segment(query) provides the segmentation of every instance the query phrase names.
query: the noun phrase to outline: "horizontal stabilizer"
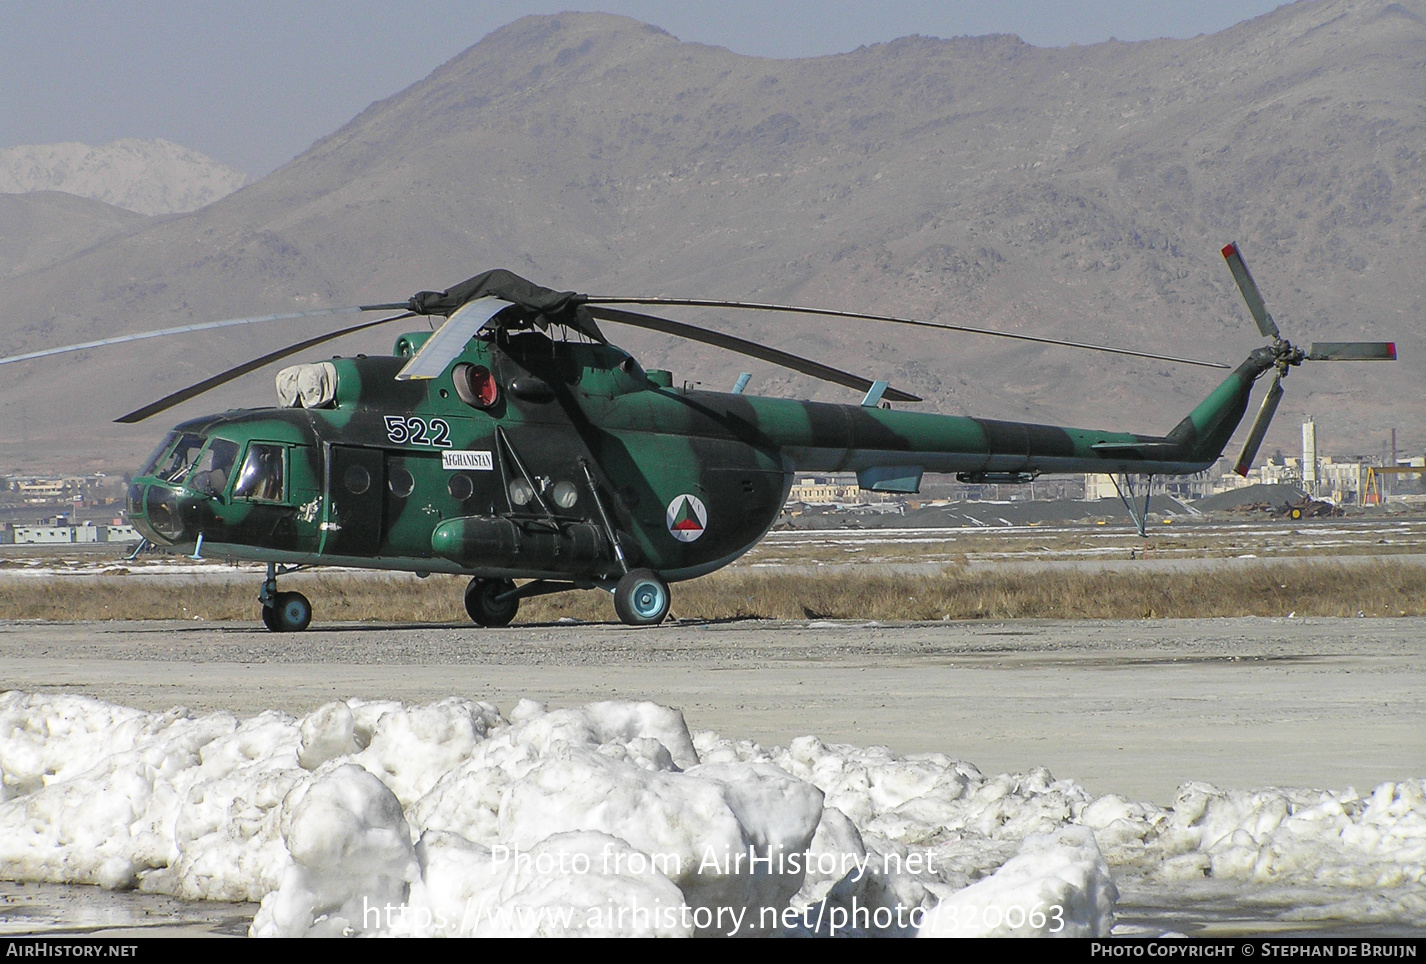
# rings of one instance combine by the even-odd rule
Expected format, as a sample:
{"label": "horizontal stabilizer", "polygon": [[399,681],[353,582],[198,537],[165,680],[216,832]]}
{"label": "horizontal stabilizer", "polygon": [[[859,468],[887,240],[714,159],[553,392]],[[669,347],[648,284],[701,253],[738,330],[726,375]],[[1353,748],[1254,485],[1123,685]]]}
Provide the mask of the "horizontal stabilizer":
{"label": "horizontal stabilizer", "polygon": [[879,466],[862,470],[857,473],[858,488],[869,491],[914,494],[919,492],[923,474],[923,468],[919,466]]}

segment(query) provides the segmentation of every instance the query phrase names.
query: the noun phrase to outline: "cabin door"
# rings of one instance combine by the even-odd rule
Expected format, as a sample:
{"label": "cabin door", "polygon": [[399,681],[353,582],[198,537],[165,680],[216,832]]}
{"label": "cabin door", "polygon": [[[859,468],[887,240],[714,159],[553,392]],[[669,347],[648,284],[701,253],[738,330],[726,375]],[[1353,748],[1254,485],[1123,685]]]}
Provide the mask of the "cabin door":
{"label": "cabin door", "polygon": [[383,453],[380,449],[333,445],[328,448],[326,480],[326,512],[322,527],[321,553],[325,555],[374,556],[382,538],[384,521],[383,514],[386,484]]}

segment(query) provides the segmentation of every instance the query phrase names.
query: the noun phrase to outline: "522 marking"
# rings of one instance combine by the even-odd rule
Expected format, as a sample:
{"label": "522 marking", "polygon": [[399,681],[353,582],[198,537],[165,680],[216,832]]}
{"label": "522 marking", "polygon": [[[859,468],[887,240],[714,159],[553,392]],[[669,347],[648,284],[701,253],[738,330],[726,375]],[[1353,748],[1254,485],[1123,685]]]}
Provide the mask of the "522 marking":
{"label": "522 marking", "polygon": [[426,419],[396,415],[389,415],[384,418],[388,439],[395,444],[429,445],[439,447],[451,447],[453,443],[450,439],[450,425],[445,421],[438,418]]}

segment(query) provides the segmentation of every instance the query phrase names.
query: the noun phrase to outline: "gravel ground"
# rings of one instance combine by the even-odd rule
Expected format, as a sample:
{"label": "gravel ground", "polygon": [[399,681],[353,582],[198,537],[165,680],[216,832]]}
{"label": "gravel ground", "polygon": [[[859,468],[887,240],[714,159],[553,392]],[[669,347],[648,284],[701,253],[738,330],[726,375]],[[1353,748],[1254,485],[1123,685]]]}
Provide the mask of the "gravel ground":
{"label": "gravel ground", "polygon": [[635,631],[617,624],[537,625],[485,631],[466,626],[337,625],[292,635],[271,635],[255,623],[0,623],[0,678],[6,688],[84,693],[118,703],[159,710],[177,705],[250,714],[274,708],[298,714],[345,695],[423,703],[453,694],[489,700],[506,709],[523,696],[562,706],[604,699],[648,699],[683,709],[690,727],[777,745],[809,732],[831,742],[887,745],[899,752],[942,751],[994,773],[1044,766],[1091,789],[1167,805],[1181,783],[1197,779],[1224,787],[1297,786],[1362,788],[1426,772],[1426,619],[1276,619],[964,622],[889,624],[824,621],[689,623]]}

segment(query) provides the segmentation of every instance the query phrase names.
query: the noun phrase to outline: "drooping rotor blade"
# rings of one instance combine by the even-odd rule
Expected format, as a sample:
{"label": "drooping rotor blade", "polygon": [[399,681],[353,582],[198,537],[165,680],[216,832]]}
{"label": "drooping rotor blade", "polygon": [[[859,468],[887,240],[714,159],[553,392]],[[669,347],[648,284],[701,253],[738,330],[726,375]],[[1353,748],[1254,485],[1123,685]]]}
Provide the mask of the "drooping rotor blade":
{"label": "drooping rotor blade", "polygon": [[135,333],[0,358],[0,365],[81,350],[104,347],[134,341],[222,328],[268,322],[353,313],[376,310],[402,310],[407,306],[400,304],[393,306],[360,306],[320,309],[230,319]]}
{"label": "drooping rotor blade", "polygon": [[584,303],[588,305],[625,304],[740,309],[846,318],[984,335],[1050,345],[1221,369],[1232,368],[1227,364],[1106,346],[966,326],[881,315],[810,307],[729,301],[663,298],[634,298],[603,296],[590,296]]}
{"label": "drooping rotor blade", "polygon": [[511,306],[511,302],[493,297],[484,297],[466,303],[447,318],[395,377],[399,380],[435,378],[441,374],[449,363],[462,352],[469,341],[487,322],[503,309]]}
{"label": "drooping rotor blade", "polygon": [[1308,360],[1353,360],[1358,361],[1381,360],[1395,361],[1397,357],[1395,342],[1314,342],[1309,344],[1305,357]]}
{"label": "drooping rotor blade", "polygon": [[1226,261],[1253,318],[1263,336],[1275,339],[1280,338],[1280,333],[1271,316],[1267,311],[1259,289],[1244,261],[1235,241],[1225,246],[1221,252]]}
{"label": "drooping rotor blade", "polygon": [[304,340],[269,353],[208,378],[116,419],[117,423],[132,424],[143,420],[271,363],[301,351],[356,332],[413,316],[412,311],[357,325]]}
{"label": "drooping rotor blade", "polygon": [[[612,308],[591,306],[588,311],[598,319],[664,333],[711,345],[759,359],[817,378],[865,392],[873,386],[873,381],[808,359],[729,335],[659,317]],[[881,397],[888,400],[902,402],[922,401],[921,397],[889,387]]]}
{"label": "drooping rotor blade", "polygon": [[1267,393],[1245,441],[1234,471],[1242,477],[1246,477],[1283,394],[1280,375],[1274,379]]}

